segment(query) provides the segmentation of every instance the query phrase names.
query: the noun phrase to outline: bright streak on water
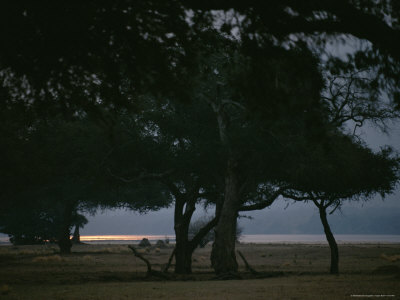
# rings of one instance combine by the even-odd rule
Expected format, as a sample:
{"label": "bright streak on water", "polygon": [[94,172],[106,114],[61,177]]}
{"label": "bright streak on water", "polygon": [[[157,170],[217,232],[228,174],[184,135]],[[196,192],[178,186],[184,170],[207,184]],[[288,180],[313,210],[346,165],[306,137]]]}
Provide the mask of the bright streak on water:
{"label": "bright streak on water", "polygon": [[84,236],[86,235],[81,235],[80,240],[81,238],[81,242],[93,242],[91,243],[100,242],[106,242],[111,241],[115,242],[120,241],[129,241],[138,242],[142,240],[143,238],[147,238],[150,241],[164,240],[168,239],[171,241],[175,241],[175,236],[167,235],[90,235]]}

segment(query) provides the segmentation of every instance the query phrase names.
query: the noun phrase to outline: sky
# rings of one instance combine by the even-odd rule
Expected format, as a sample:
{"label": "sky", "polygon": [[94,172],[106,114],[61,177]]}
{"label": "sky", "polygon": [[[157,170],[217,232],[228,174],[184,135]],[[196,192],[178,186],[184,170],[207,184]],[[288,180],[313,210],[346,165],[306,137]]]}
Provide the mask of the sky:
{"label": "sky", "polygon": [[[329,217],[332,222],[332,230],[344,231],[339,233],[351,233],[400,234],[400,187],[383,201],[379,195],[367,202],[346,203],[342,210]],[[244,234],[279,234],[286,233],[290,234],[301,233],[323,233],[322,227],[319,222],[316,207],[311,203],[293,203],[280,198],[269,208],[259,211],[245,213],[246,217],[239,218],[239,224],[242,228]],[[81,235],[122,234],[130,234],[139,235],[144,234],[169,235],[174,234],[173,225],[173,208],[142,214],[121,209],[98,212],[95,216],[88,216],[89,223],[81,231]],[[360,129],[359,134],[372,149],[376,150],[385,145],[389,145],[400,152],[400,122],[389,124],[390,129],[388,135],[371,126],[367,125]],[[213,213],[211,209],[207,212],[200,207],[196,210],[193,220],[200,218]],[[387,224],[392,219],[397,221]]]}

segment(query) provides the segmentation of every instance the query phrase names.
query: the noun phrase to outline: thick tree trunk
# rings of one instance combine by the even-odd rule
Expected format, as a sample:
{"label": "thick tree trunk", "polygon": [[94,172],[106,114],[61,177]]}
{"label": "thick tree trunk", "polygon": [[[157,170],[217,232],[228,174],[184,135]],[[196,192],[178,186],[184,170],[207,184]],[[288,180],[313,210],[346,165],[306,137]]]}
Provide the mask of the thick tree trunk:
{"label": "thick tree trunk", "polygon": [[185,228],[175,228],[176,239],[175,262],[176,260],[175,269],[175,274],[191,274],[192,270],[192,256],[193,252],[190,247],[188,240],[188,226]]}
{"label": "thick tree trunk", "polygon": [[71,253],[72,241],[71,243],[70,234],[71,224],[72,214],[74,209],[74,205],[71,203],[67,203],[64,208],[64,211],[63,211],[61,223],[59,228],[58,241],[58,245],[60,249],[60,253],[63,254],[67,254]]}
{"label": "thick tree trunk", "polygon": [[191,249],[190,244],[188,238],[188,233],[189,229],[190,221],[195,209],[195,202],[196,198],[191,195],[185,195],[185,196],[177,194],[175,203],[174,222],[174,228],[176,237],[175,254],[175,274],[191,274],[192,259],[193,249]]}
{"label": "thick tree trunk", "polygon": [[322,207],[319,208],[320,218],[323,225],[325,234],[330,247],[331,254],[331,258],[330,273],[333,274],[338,274],[339,272],[339,255],[337,243],[331,230],[328,222],[326,213],[326,209]]}
{"label": "thick tree trunk", "polygon": [[215,242],[214,240],[211,256],[211,263],[217,275],[228,273],[236,273],[238,269],[235,253],[236,228],[239,204],[239,195],[237,162],[232,159],[228,159],[227,171],[225,179],[225,197],[218,223],[215,230]]}
{"label": "thick tree trunk", "polygon": [[67,254],[71,253],[72,241],[71,243],[70,236],[70,229],[69,225],[64,225],[59,237],[58,241],[58,245],[60,249],[60,253],[63,254]]}

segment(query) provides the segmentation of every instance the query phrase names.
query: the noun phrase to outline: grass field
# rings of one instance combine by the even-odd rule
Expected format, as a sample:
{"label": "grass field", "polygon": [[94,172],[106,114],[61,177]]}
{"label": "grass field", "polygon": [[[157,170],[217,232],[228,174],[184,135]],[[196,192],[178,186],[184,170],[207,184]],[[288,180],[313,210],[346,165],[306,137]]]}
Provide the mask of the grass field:
{"label": "grass field", "polygon": [[[340,275],[329,275],[329,249],[327,245],[295,244],[241,244],[236,247],[242,252],[251,266],[264,275],[260,278],[247,272],[243,263],[238,256],[242,280],[216,280],[209,263],[210,246],[196,250],[193,261],[193,274],[185,276],[171,276],[171,280],[162,280],[155,278],[146,278],[146,265],[124,245],[75,245],[71,255],[61,256],[57,254],[57,246],[0,246],[0,299],[160,299],[357,299],[377,297],[384,299],[393,299],[400,298],[400,244],[375,245],[369,244],[340,245]],[[166,262],[172,250],[171,246],[165,249],[153,248],[140,250],[151,263],[154,270],[161,270]]]}

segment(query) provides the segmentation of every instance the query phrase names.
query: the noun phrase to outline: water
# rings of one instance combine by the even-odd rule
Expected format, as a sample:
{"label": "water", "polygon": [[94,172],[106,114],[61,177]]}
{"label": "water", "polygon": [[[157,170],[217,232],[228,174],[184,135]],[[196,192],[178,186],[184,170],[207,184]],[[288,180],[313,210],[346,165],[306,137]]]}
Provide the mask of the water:
{"label": "water", "polygon": [[[246,243],[254,243],[261,244],[265,243],[280,244],[327,244],[325,235],[316,235],[272,234],[259,234],[255,235],[242,235],[239,242]],[[93,236],[84,235],[80,237],[82,242],[90,244],[137,244],[144,238],[149,239],[152,243],[158,240],[164,240],[168,239],[171,243],[175,242],[175,235],[91,235]],[[335,237],[338,244],[365,243],[375,244],[378,243],[400,243],[400,235],[343,235],[337,234]],[[9,244],[8,237],[0,237],[0,245],[4,245]]]}
{"label": "water", "polygon": [[89,236],[81,235],[81,242],[92,244],[130,244],[130,243],[134,244],[138,244],[143,238],[147,238],[151,243],[155,242],[158,240],[164,240],[162,241],[168,240],[172,243],[175,243],[175,235],[99,235]]}
{"label": "water", "polygon": [[[327,244],[326,235],[312,234],[307,235],[303,234],[263,234],[257,235],[244,235],[240,238],[240,242],[247,243],[286,243],[313,244]],[[335,238],[338,244],[355,243],[400,243],[400,235],[346,235],[336,234]]]}

